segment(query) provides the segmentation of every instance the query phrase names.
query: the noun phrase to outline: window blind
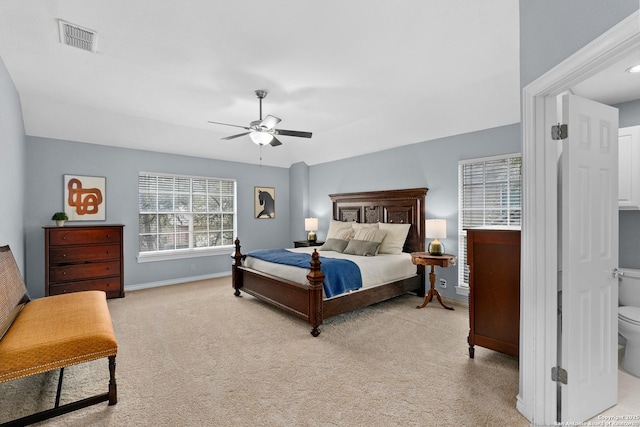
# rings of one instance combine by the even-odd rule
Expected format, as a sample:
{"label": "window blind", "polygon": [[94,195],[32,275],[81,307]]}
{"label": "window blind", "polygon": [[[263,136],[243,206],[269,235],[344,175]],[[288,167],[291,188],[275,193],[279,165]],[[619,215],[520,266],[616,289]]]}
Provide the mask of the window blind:
{"label": "window blind", "polygon": [[138,182],[139,198],[139,253],[145,253],[188,250],[203,248],[213,248],[233,245],[236,225],[236,184],[234,180],[202,177],[194,177],[148,173],[140,173]]}
{"label": "window blind", "polygon": [[522,211],[521,206],[522,196],[521,192],[522,184],[521,173],[522,157],[519,154],[462,161],[459,164],[459,227],[458,231],[460,252],[459,257],[459,286],[468,286],[469,280],[469,271],[466,261],[467,246],[466,241],[466,228],[520,228]]}

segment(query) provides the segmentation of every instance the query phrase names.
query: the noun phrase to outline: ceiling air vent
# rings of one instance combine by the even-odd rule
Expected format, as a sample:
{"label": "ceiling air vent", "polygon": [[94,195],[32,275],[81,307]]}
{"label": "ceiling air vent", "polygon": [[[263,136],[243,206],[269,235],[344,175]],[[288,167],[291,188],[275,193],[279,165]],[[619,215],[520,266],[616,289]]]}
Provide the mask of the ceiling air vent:
{"label": "ceiling air vent", "polygon": [[60,41],[62,44],[85,50],[91,52],[96,52],[97,40],[97,36],[96,32],[61,20],[59,20]]}

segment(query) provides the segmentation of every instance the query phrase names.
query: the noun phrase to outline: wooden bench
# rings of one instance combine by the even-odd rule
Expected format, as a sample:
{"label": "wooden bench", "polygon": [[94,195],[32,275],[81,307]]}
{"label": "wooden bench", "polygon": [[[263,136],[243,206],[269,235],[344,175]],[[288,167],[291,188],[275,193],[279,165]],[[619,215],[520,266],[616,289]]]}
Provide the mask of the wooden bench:
{"label": "wooden bench", "polygon": [[[104,291],[88,291],[52,296],[30,301],[18,267],[8,246],[1,246],[0,251],[0,383],[49,371],[60,369],[57,391],[53,408],[1,424],[0,427],[28,425],[105,401],[110,405],[117,404],[117,390],[115,376],[115,359],[117,352],[117,346]],[[107,392],[59,406],[64,367],[94,360],[108,357],[109,381]]]}

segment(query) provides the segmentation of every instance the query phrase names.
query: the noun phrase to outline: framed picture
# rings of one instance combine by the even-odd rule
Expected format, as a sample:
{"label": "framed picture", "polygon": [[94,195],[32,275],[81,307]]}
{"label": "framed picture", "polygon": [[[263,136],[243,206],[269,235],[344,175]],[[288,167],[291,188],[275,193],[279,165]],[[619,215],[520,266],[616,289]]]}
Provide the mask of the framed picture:
{"label": "framed picture", "polygon": [[257,219],[271,219],[275,218],[275,189],[272,187],[254,187],[254,217]]}
{"label": "framed picture", "polygon": [[101,177],[68,175],[64,175],[64,209],[70,221],[101,221],[106,220],[106,177]]}

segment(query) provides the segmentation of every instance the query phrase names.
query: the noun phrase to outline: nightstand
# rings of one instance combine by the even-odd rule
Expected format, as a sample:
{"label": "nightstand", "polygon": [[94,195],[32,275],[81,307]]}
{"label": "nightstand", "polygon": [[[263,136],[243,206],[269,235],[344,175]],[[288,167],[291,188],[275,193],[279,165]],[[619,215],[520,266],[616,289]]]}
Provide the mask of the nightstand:
{"label": "nightstand", "polygon": [[435,266],[437,266],[445,268],[456,264],[456,257],[448,254],[438,255],[432,255],[427,252],[413,252],[411,255],[413,263],[417,265],[423,265],[431,267],[429,275],[430,284],[430,288],[426,296],[423,304],[416,308],[423,308],[431,301],[434,296],[436,296],[439,303],[445,308],[449,310],[454,310],[453,307],[446,306],[442,301],[441,297],[435,286],[436,276],[435,271]]}
{"label": "nightstand", "polygon": [[294,248],[303,247],[322,246],[324,243],[324,241],[314,241],[314,242],[306,240],[303,240],[299,241],[294,241]]}

